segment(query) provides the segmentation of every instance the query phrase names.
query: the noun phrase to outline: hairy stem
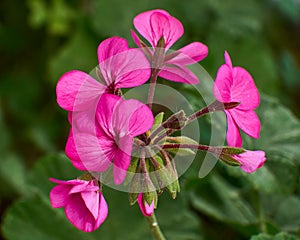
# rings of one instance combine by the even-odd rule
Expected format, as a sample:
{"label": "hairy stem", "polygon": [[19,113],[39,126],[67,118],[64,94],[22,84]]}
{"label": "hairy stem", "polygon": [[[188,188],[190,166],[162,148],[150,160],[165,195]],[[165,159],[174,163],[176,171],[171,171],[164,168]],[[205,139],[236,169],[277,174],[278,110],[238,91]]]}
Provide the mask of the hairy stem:
{"label": "hairy stem", "polygon": [[150,85],[148,96],[148,98],[147,102],[150,109],[152,109],[153,99],[154,99],[154,95],[156,84],[157,79],[159,70],[157,69],[153,69],[152,71]]}
{"label": "hairy stem", "polygon": [[156,240],[164,240],[166,239],[160,229],[159,225],[155,216],[154,211],[153,214],[150,216],[146,218],[148,222],[150,229],[152,233],[153,238]]}

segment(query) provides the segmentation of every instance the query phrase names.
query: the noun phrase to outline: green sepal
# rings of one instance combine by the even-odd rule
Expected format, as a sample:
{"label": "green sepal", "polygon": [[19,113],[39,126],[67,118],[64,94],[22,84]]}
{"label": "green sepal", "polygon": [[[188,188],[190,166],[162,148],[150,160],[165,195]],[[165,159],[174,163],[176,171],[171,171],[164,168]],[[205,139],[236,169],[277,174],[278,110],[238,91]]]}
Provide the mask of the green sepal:
{"label": "green sepal", "polygon": [[147,205],[151,205],[151,204],[154,200],[154,208],[158,207],[157,206],[158,196],[157,198],[157,193],[156,191],[153,191],[149,192],[144,192],[143,195],[143,200],[149,204]]}
{"label": "green sepal", "polygon": [[77,178],[79,180],[91,181],[95,179],[88,171],[87,173],[86,173],[82,175]]}
{"label": "green sepal", "polygon": [[137,201],[139,193],[128,193],[129,201],[130,205],[134,205]]}
{"label": "green sepal", "polygon": [[177,192],[180,192],[180,188],[179,181],[177,180],[173,182],[167,186],[166,185],[167,190],[173,199],[175,199],[177,196]]}
{"label": "green sepal", "polygon": [[231,156],[226,154],[221,154],[219,157],[219,159],[226,163],[227,164],[233,166],[239,166],[242,164],[239,162]]}
{"label": "green sepal", "polygon": [[130,165],[127,170],[128,173],[126,174],[126,178],[124,182],[125,187],[126,186],[131,183],[132,179],[134,176],[136,172],[139,165],[139,158],[135,157],[132,157],[130,163]]}
{"label": "green sepal", "polygon": [[234,155],[241,154],[245,152],[246,152],[246,150],[242,148],[230,147],[223,147],[222,149],[222,153],[226,154],[230,154]]}
{"label": "green sepal", "polygon": [[186,124],[187,118],[185,112],[182,110],[180,110],[172,115],[164,122],[162,124],[163,127],[166,128],[178,130],[182,129]]}
{"label": "green sepal", "polygon": [[168,136],[166,139],[167,142],[172,143],[187,144],[191,144],[196,145],[200,144],[198,142],[188,137],[184,136],[178,136],[176,137]]}
{"label": "green sepal", "polygon": [[164,115],[164,112],[160,112],[160,113],[156,115],[154,119],[154,123],[150,131],[151,133],[154,132],[155,128],[156,130],[158,126],[159,127],[162,123]]}

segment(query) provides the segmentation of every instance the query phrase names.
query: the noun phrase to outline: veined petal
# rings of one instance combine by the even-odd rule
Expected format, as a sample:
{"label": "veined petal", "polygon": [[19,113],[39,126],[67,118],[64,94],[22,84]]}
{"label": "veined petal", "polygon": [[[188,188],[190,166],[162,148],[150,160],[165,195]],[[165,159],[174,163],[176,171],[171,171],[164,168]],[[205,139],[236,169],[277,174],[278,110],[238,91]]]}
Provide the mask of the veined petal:
{"label": "veined petal", "polygon": [[96,114],[96,118],[99,123],[99,124],[102,129],[109,137],[114,138],[114,130],[112,121],[116,106],[122,101],[121,97],[111,94],[103,94],[99,100]]}
{"label": "veined petal", "polygon": [[232,75],[233,79],[231,89],[231,101],[236,101],[241,103],[239,106],[240,109],[249,110],[255,109],[259,105],[260,99],[259,93],[252,77],[244,68],[238,67],[234,67],[232,70]]}
{"label": "veined petal", "polygon": [[115,36],[110,38],[109,38],[101,42],[98,47],[98,59],[99,63],[101,63],[110,58],[124,51],[127,51],[128,49],[128,44],[126,39]]}
{"label": "veined petal", "polygon": [[184,66],[182,66],[171,64],[173,65],[165,65],[161,70],[158,75],[163,78],[171,81],[184,83],[189,84],[197,84],[200,82],[199,81],[196,75],[190,70]]}
{"label": "veined petal", "polygon": [[69,198],[69,192],[72,187],[72,185],[56,185],[50,192],[50,202],[52,207],[54,208],[58,208],[65,207],[68,202]]}
{"label": "veined petal", "polygon": [[167,63],[172,64],[182,65],[186,65],[193,64],[202,60],[208,55],[208,47],[205,45],[199,42],[193,42],[178,50],[175,52],[179,52],[179,54],[175,57],[168,61]]}
{"label": "veined petal", "polygon": [[56,88],[57,100],[59,106],[68,111],[81,111],[86,109],[105,91],[106,87],[91,77],[87,74],[80,71],[74,70],[64,74],[60,79],[57,84]]}
{"label": "veined petal", "polygon": [[165,14],[160,12],[154,12],[150,17],[150,24],[152,35],[152,42],[156,48],[157,44],[161,37],[164,37],[166,50],[168,49],[183,35],[184,31],[183,27],[180,21],[174,17]]}
{"label": "veined petal", "polygon": [[131,35],[134,42],[138,47],[142,47],[140,42],[140,38],[138,36],[135,32],[134,30],[129,31],[131,32]]}
{"label": "veined petal", "polygon": [[[66,205],[65,209],[65,213],[69,221],[77,228],[85,232],[90,232],[95,230],[96,228],[95,222],[96,222],[93,216],[89,210],[86,206],[80,194],[73,194],[75,195],[71,195],[69,203]],[[95,201],[100,201],[97,199],[95,199]]]}
{"label": "veined petal", "polygon": [[266,160],[265,153],[266,152],[262,151],[258,150],[259,151],[247,151],[241,154],[237,155],[234,156],[235,159],[241,163],[241,169],[246,172],[249,173],[251,173],[255,171],[263,165]]}
{"label": "veined petal", "polygon": [[230,68],[232,68],[232,62],[230,56],[226,50],[224,54],[225,62]]}
{"label": "veined petal", "polygon": [[119,139],[118,147],[119,147],[115,155],[113,172],[114,174],[114,183],[117,185],[121,184],[125,179],[127,170],[130,164],[133,140],[131,136],[125,136]]}
{"label": "veined petal", "polygon": [[229,146],[237,147],[241,147],[242,145],[242,140],[240,132],[238,127],[236,123],[234,118],[231,116],[231,112],[227,111],[225,111],[227,118],[227,132],[226,136],[227,142]]}
{"label": "veined petal", "polygon": [[231,88],[233,80],[232,79],[232,71],[230,67],[228,65],[224,64],[219,68],[219,69],[217,73],[216,79],[214,83],[213,92],[214,95],[216,99],[220,102],[232,102],[231,95]]}
{"label": "veined petal", "polygon": [[137,100],[131,99],[129,100],[121,100],[115,109],[112,120],[115,131],[118,135],[120,137],[128,135],[132,137],[139,135],[144,133],[152,127],[154,120],[153,114],[150,109],[144,104]]}
{"label": "veined petal", "polygon": [[155,47],[157,42],[154,42],[152,28],[151,30],[150,21],[151,15],[154,13],[160,13],[166,16],[169,16],[169,13],[163,10],[158,10],[152,10],[143,12],[139,14],[135,17],[133,21],[134,25],[137,30],[152,46],[153,47]]}
{"label": "veined petal", "polygon": [[108,215],[108,208],[105,198],[104,198],[102,193],[100,193],[99,198],[100,199],[98,213],[98,218],[96,220],[95,225],[95,229],[96,229],[104,222]]}
{"label": "veined petal", "polygon": [[[99,194],[100,194],[97,190],[95,191],[85,191],[80,193],[83,200],[87,208],[93,216],[95,220],[98,218],[99,210],[99,203],[100,205],[99,198]],[[99,187],[98,188],[99,190]]]}
{"label": "veined petal", "polygon": [[254,138],[259,138],[260,136],[260,130],[261,124],[260,126],[260,121],[256,113],[252,110],[246,111],[239,109],[239,105],[237,108],[229,110],[229,111],[231,115],[234,119],[236,123],[245,133]]}

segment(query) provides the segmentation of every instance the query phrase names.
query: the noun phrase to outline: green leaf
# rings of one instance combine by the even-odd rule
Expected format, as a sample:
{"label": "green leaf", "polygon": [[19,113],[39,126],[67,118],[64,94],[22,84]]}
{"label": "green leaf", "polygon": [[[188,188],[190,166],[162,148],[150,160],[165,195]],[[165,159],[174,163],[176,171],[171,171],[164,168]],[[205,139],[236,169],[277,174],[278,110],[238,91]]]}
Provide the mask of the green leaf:
{"label": "green leaf", "polygon": [[218,175],[214,174],[207,181],[199,180],[199,185],[195,192],[192,193],[191,198],[192,203],[193,207],[199,211],[219,220],[224,222],[240,224],[251,224],[257,222],[254,211],[251,206],[247,201],[243,199],[240,190],[232,186],[224,179]]}
{"label": "green leaf", "polygon": [[283,232],[279,233],[277,235],[273,236],[266,234],[260,234],[256,236],[252,236],[250,240],[299,240],[300,238],[296,237],[298,236],[293,235]]}

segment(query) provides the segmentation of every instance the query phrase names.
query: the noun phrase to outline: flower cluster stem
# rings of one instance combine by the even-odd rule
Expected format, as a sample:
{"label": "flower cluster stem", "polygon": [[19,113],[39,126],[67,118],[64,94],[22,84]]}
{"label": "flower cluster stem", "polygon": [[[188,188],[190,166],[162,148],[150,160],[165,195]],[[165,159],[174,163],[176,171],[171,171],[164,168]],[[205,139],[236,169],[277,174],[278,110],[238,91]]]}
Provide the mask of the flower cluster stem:
{"label": "flower cluster stem", "polygon": [[155,215],[153,211],[153,214],[151,216],[147,217],[146,218],[148,222],[150,229],[152,233],[153,238],[156,240],[166,240],[166,239],[163,234],[162,231],[161,231]]}
{"label": "flower cluster stem", "polygon": [[150,83],[150,87],[148,95],[148,99],[147,102],[150,109],[152,109],[153,99],[154,99],[154,95],[156,84],[157,79],[159,70],[157,69],[153,69],[152,71]]}

